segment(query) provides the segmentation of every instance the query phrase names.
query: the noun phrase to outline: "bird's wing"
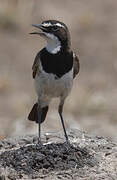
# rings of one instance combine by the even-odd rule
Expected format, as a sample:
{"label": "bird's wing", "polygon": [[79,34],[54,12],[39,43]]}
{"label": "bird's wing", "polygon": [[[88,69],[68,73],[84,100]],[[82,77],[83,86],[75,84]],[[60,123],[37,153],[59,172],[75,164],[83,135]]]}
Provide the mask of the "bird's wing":
{"label": "bird's wing", "polygon": [[75,55],[77,54],[73,53],[73,77],[74,79],[79,72],[80,66],[80,65],[78,56]]}
{"label": "bird's wing", "polygon": [[32,67],[33,72],[32,75],[34,79],[37,73],[39,74],[40,64],[40,51],[36,56]]}

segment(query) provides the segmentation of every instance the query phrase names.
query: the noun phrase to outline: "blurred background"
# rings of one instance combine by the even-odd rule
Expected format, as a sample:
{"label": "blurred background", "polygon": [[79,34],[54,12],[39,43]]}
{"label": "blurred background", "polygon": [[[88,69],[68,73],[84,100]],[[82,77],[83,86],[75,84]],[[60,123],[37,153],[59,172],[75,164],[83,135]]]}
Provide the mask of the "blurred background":
{"label": "blurred background", "polygon": [[[27,116],[33,105],[36,101],[37,97],[34,89],[32,77],[32,72],[31,68],[36,54],[46,43],[43,39],[38,36],[32,36],[28,34],[35,29],[30,25],[33,23],[39,23],[44,20],[51,19],[56,19],[64,22],[68,27],[71,33],[72,45],[73,50],[80,56],[80,61],[81,67],[79,76],[75,79],[73,89],[64,106],[64,117],[67,129],[72,128],[77,128],[94,134],[106,136],[115,140],[117,137],[117,1],[113,0],[89,0],[91,1],[83,0],[64,0],[60,1],[56,0],[49,0],[45,1],[41,0],[36,1],[32,0],[0,0],[0,137],[6,137],[27,134],[36,134],[38,129],[36,124],[27,120]],[[45,121],[42,126],[43,132],[58,132],[62,130],[60,120],[57,111],[58,100],[54,100],[51,104],[49,112]]]}

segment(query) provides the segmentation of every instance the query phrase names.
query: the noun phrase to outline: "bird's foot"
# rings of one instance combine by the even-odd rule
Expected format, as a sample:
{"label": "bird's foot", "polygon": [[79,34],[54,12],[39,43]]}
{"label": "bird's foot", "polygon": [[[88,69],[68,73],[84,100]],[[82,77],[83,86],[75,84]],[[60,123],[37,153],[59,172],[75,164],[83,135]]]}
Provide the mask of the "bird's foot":
{"label": "bird's foot", "polygon": [[38,141],[37,146],[42,147],[43,145],[43,144],[40,138],[38,138]]}
{"label": "bird's foot", "polygon": [[64,143],[65,146],[67,151],[69,151],[71,149],[71,145],[69,140],[67,139]]}

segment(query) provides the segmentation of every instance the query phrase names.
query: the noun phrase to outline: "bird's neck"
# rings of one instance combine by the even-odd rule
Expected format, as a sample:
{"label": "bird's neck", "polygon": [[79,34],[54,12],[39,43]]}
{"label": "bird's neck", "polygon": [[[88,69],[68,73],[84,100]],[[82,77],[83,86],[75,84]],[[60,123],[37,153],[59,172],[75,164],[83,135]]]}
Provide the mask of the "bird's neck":
{"label": "bird's neck", "polygon": [[52,54],[56,54],[60,52],[61,51],[66,51],[70,49],[70,42],[67,38],[65,41],[61,41],[56,37],[53,39],[48,39],[47,42],[46,49],[48,52]]}
{"label": "bird's neck", "polygon": [[49,53],[53,54],[57,54],[61,49],[61,43],[58,39],[57,37],[56,39],[52,40],[51,39],[47,41],[47,44],[46,49]]}

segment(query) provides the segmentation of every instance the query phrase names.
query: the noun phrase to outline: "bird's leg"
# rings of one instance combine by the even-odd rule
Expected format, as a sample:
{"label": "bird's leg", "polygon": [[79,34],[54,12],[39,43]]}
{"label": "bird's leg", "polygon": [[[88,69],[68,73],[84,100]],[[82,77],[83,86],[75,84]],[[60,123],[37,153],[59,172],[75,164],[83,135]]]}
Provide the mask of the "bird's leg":
{"label": "bird's leg", "polygon": [[62,114],[63,110],[63,104],[65,103],[63,103],[59,105],[59,109],[58,110],[60,117],[62,125],[64,132],[65,137],[67,142],[68,142],[68,138],[65,127],[63,118]]}
{"label": "bird's leg", "polygon": [[42,109],[38,104],[38,144],[42,144],[41,141],[41,119],[42,113]]}

